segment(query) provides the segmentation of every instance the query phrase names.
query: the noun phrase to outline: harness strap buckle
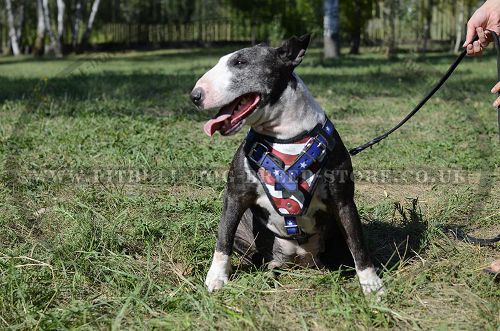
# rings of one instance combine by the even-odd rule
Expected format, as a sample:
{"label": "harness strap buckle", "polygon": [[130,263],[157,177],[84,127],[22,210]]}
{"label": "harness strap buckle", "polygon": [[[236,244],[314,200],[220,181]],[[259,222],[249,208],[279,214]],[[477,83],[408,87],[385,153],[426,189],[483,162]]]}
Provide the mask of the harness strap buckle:
{"label": "harness strap buckle", "polygon": [[[309,142],[301,153],[301,155],[306,155],[312,162],[313,163],[318,160],[322,158],[326,152],[327,148],[327,145],[320,140],[315,136],[311,139],[315,142]],[[316,157],[312,155],[308,152],[311,147],[313,143],[317,143],[317,146],[321,151]],[[301,157],[299,156],[298,160]],[[322,138],[324,139],[323,135]]]}
{"label": "harness strap buckle", "polygon": [[[260,167],[262,166],[262,164],[266,157],[267,156],[269,155],[269,152],[266,146],[263,144],[259,142],[255,142],[251,148],[249,153],[248,156],[249,159]],[[257,151],[257,148],[261,147],[265,152],[260,156],[260,160],[257,160],[255,157],[254,159],[254,155]]]}

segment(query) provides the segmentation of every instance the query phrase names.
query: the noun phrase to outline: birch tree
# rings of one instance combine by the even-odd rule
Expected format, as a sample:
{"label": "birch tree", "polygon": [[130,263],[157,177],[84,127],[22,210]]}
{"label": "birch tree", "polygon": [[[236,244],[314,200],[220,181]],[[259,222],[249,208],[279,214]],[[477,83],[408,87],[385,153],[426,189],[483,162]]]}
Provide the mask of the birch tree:
{"label": "birch tree", "polygon": [[14,24],[16,32],[16,37],[19,45],[21,42],[22,38],[22,34],[25,17],[24,2],[24,0],[20,0],[14,18]]}
{"label": "birch tree", "polygon": [[62,49],[64,33],[64,22],[65,8],[65,4],[63,0],[57,0],[57,8],[58,12],[57,19],[57,33],[58,45],[60,49]]}
{"label": "birch tree", "polygon": [[457,54],[458,53],[462,51],[462,40],[464,36],[464,19],[466,7],[465,2],[465,0],[459,0],[456,2],[455,11],[456,15],[455,16],[455,37],[454,50]]}
{"label": "birch tree", "polygon": [[45,27],[44,16],[42,0],[37,0],[37,26],[35,43],[34,44],[33,53],[38,56],[42,55],[44,50],[45,31]]}
{"label": "birch tree", "polygon": [[18,40],[18,34],[16,30],[14,16],[12,8],[12,4],[11,0],[5,0],[6,10],[8,25],[8,31],[10,42],[11,47],[13,55],[16,56],[20,55],[20,50]]}
{"label": "birch tree", "polygon": [[78,44],[80,27],[82,16],[82,7],[81,0],[77,0],[76,2],[75,9],[75,17],[72,28],[72,40],[71,42],[73,51],[74,50],[76,50]]}
{"label": "birch tree", "polygon": [[340,55],[339,16],[339,0],[324,0],[324,57],[327,59],[338,58]]}
{"label": "birch tree", "polygon": [[89,42],[90,35],[92,31],[95,18],[99,8],[100,0],[94,0],[89,18],[87,24],[85,32],[82,38],[82,47],[86,48]]}
{"label": "birch tree", "polygon": [[49,35],[50,45],[50,51],[51,51],[58,57],[62,56],[61,48],[57,38],[55,34],[52,29],[51,25],[50,14],[50,10],[48,0],[42,0],[43,8],[44,21],[46,33]]}

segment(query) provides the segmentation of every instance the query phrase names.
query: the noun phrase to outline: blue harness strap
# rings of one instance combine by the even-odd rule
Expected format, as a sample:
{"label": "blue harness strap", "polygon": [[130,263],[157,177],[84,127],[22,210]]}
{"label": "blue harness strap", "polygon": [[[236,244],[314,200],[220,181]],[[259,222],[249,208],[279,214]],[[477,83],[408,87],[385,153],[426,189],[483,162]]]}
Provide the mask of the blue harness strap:
{"label": "blue harness strap", "polygon": [[[299,180],[303,172],[309,169],[314,163],[319,163],[321,169],[324,165],[326,160],[325,153],[334,149],[335,142],[333,136],[335,131],[333,123],[327,118],[322,126],[319,125],[306,135],[311,138],[297,158],[289,168],[285,169],[284,162],[278,157],[269,151],[267,139],[250,130],[246,138],[245,151],[246,156],[255,170],[262,168],[266,170],[275,180],[274,190],[278,191],[285,191],[292,194],[298,191]],[[301,231],[297,224],[296,217],[301,215],[307,209],[310,199],[307,199],[301,209],[300,213],[290,214],[283,215],[272,201],[271,202],[280,215],[284,217],[286,233],[296,238],[301,235]],[[268,197],[272,200],[267,189]]]}
{"label": "blue harness strap", "polygon": [[284,189],[288,191],[297,191],[297,183],[296,178],[293,174],[285,171],[281,161],[279,165],[276,161],[280,160],[272,154],[269,153],[267,148],[263,143],[256,142],[254,146],[250,152],[247,157],[259,167],[262,167],[270,173],[276,180],[280,185]]}

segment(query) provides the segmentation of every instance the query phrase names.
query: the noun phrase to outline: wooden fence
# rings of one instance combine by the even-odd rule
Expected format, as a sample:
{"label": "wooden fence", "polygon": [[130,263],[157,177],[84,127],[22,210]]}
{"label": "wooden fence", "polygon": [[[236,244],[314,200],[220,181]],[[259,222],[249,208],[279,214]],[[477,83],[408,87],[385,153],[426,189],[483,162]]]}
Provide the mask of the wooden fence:
{"label": "wooden fence", "polygon": [[[170,43],[176,45],[183,42],[198,42],[202,43],[211,42],[249,42],[253,40],[260,41],[269,39],[269,35],[272,28],[271,24],[253,26],[251,20],[223,18],[218,19],[192,22],[181,24],[143,24],[107,23],[96,26],[91,38],[90,42],[97,45],[104,44],[113,44],[125,47],[140,44],[145,46],[166,45]],[[452,8],[440,8],[436,6],[433,10],[433,23],[431,29],[431,36],[434,41],[451,42],[457,33],[456,28],[456,18]],[[422,34],[423,24],[423,13],[419,13],[414,21],[396,19],[396,39],[400,44],[417,42]],[[373,17],[369,22],[363,34],[363,40],[371,44],[380,44],[386,36],[384,29],[388,24],[384,24],[382,1],[373,10]],[[8,33],[5,24],[0,26],[0,45],[5,50],[8,46]],[[65,40],[70,40],[69,34]]]}
{"label": "wooden fence", "polygon": [[[253,26],[250,20],[217,19],[217,20],[179,24],[158,24],[150,25],[115,23],[104,24],[96,29],[90,41],[96,44],[110,43],[125,44],[160,44],[174,42],[232,42],[237,41],[248,42],[252,40],[260,41],[269,39],[271,25],[263,25]],[[439,42],[451,42],[456,36],[456,19],[451,9],[433,7],[433,22],[431,28],[431,39]],[[423,17],[418,17],[416,21],[410,23],[400,19],[396,19],[396,40],[403,44],[413,43],[421,38],[423,27]],[[381,43],[386,35],[384,29],[387,25],[384,20],[381,8],[375,8],[374,17],[368,22],[367,27],[363,33],[363,39],[367,42],[373,44]]]}
{"label": "wooden fence", "polygon": [[91,39],[91,43],[113,43],[132,44],[136,43],[149,44],[175,42],[211,42],[250,41],[253,37],[257,39],[265,39],[267,31],[265,26],[260,26],[252,28],[250,21],[240,20],[222,19],[218,20],[199,22],[193,22],[181,24],[136,24],[114,23],[104,24],[95,31]]}
{"label": "wooden fence", "polygon": [[[432,10],[432,24],[430,28],[431,39],[440,42],[452,42],[456,37],[457,32],[461,32],[465,33],[464,27],[462,27],[462,31],[457,31],[457,21],[456,10],[448,6],[441,7],[435,5]],[[424,22],[424,14],[418,7],[411,9],[415,12],[412,18],[401,19],[399,18],[395,20],[396,39],[399,43],[406,44],[415,42],[422,38]],[[385,29],[389,26],[385,23],[383,15],[383,2],[378,2],[373,11],[373,18],[369,21],[366,29],[364,32],[364,39],[371,43],[380,43],[386,35]],[[464,26],[470,14],[472,8],[465,8],[464,19],[463,25]]]}

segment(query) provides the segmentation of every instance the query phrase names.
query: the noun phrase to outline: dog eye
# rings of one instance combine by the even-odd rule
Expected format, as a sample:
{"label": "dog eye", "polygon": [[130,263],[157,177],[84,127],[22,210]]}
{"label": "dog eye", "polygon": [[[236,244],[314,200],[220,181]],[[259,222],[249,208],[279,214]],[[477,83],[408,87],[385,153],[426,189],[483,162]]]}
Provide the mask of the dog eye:
{"label": "dog eye", "polygon": [[248,61],[246,61],[242,59],[238,59],[240,60],[235,60],[234,65],[237,66],[242,66],[248,63],[246,62]]}

